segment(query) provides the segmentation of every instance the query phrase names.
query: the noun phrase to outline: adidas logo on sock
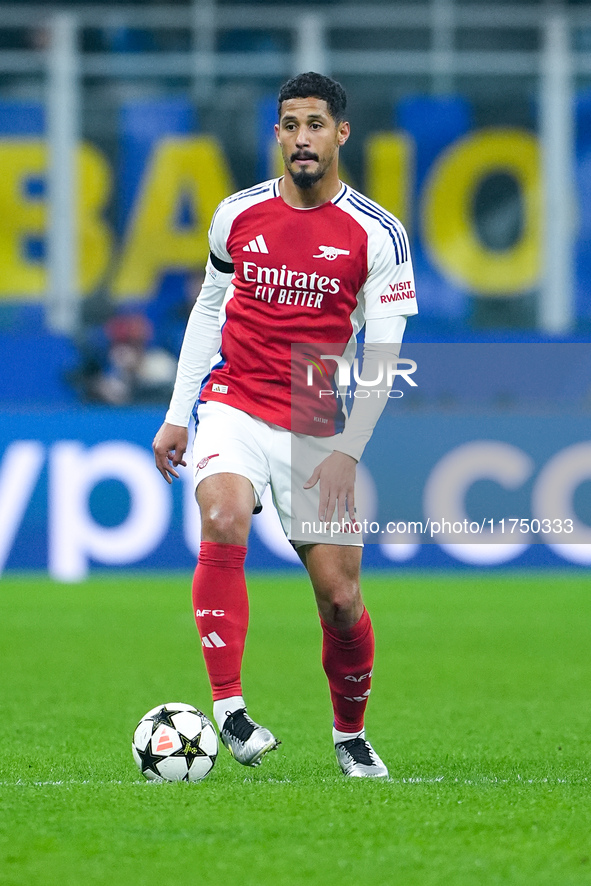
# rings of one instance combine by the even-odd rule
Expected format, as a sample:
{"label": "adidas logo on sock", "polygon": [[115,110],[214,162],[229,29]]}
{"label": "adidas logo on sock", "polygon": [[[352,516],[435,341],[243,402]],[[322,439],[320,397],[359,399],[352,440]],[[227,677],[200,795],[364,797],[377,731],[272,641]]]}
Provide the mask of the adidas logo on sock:
{"label": "adidas logo on sock", "polygon": [[363,695],[359,696],[349,697],[345,697],[347,701],[358,702],[365,702],[369,696],[371,691],[369,688]]}
{"label": "adidas logo on sock", "polygon": [[206,635],[202,639],[202,647],[215,648],[213,647],[221,648],[226,646],[226,643],[222,639],[217,632],[213,631]]}
{"label": "adidas logo on sock", "polygon": [[263,236],[259,234],[255,239],[251,240],[248,244],[243,247],[243,251],[258,253],[263,253],[268,254],[269,251]]}

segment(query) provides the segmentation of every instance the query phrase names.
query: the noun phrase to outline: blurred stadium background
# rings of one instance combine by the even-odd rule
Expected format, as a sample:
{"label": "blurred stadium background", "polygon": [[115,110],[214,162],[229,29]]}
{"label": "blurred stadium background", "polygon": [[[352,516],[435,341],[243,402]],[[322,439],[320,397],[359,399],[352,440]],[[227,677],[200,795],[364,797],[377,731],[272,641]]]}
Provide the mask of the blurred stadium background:
{"label": "blurred stadium background", "polygon": [[[405,493],[424,508],[444,457],[456,455],[454,471],[439,488],[440,502],[457,515],[538,518],[546,514],[575,518],[583,544],[525,536],[521,544],[442,547],[402,537],[399,545],[369,545],[365,561],[372,567],[586,565],[591,562],[591,452],[585,418],[591,403],[591,369],[587,358],[591,313],[591,8],[584,2],[421,0],[414,2],[231,3],[225,1],[37,4],[15,0],[0,10],[0,570],[41,569],[62,580],[78,580],[95,567],[190,568],[197,550],[198,520],[189,479],[170,491],[151,465],[150,442],[164,415],[182,335],[207,255],[207,230],[214,207],[228,193],[274,175],[279,167],[272,136],[277,89],[288,76],[304,70],[319,70],[338,78],[348,90],[353,133],[344,155],[343,177],[400,217],[411,234],[421,314],[409,325],[406,349],[429,347],[431,371],[419,392],[390,410],[376,431],[363,479],[368,511],[373,512],[402,440],[421,467]],[[294,559],[269,506],[255,522],[249,562],[260,568],[290,567]],[[528,374],[538,378],[538,386],[523,399],[521,381]],[[452,353],[466,356],[454,372],[444,372]],[[553,371],[543,376],[544,355],[553,355]],[[501,358],[516,370],[498,373]]]}

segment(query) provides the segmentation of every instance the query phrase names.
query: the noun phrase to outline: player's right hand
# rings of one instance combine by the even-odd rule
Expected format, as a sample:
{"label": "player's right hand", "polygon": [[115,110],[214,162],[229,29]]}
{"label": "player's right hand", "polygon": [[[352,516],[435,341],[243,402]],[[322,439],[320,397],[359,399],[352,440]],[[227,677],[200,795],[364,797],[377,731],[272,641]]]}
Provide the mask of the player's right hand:
{"label": "player's right hand", "polygon": [[183,458],[188,444],[188,431],[186,427],[174,425],[164,422],[155,437],[152,445],[156,466],[166,481],[171,485],[173,477],[178,479],[179,475],[175,468],[179,466],[186,466],[186,462]]}

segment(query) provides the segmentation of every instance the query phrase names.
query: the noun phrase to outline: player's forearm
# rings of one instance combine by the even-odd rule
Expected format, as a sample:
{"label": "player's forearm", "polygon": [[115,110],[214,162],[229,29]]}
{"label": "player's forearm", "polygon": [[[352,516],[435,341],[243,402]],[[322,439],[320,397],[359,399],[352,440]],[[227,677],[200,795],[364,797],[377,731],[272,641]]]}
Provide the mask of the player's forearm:
{"label": "player's forearm", "polygon": [[166,415],[166,421],[171,424],[186,426],[189,421],[193,407],[198,396],[201,384],[210,367],[211,358],[219,348],[220,332],[217,314],[212,315],[211,311],[196,304],[191,313],[187,326],[179,359],[175,384],[169,408]]}
{"label": "player's forearm", "polygon": [[[379,327],[376,321],[368,321],[366,328],[366,342],[364,346],[362,371],[360,377],[362,387],[364,379],[371,383],[383,372],[383,382],[374,386],[368,386],[369,397],[356,398],[344,430],[335,449],[348,455],[359,461],[386,404],[391,386],[387,386],[386,364],[397,360],[406,323],[406,317],[394,317],[380,322]],[[382,338],[390,338],[390,341],[383,341]]]}
{"label": "player's forearm", "polygon": [[169,408],[165,420],[171,424],[187,426],[204,378],[209,373],[212,358],[219,349],[220,337],[219,312],[225,291],[231,279],[231,275],[218,275],[215,279],[207,278],[189,318],[179,358],[175,384]]}

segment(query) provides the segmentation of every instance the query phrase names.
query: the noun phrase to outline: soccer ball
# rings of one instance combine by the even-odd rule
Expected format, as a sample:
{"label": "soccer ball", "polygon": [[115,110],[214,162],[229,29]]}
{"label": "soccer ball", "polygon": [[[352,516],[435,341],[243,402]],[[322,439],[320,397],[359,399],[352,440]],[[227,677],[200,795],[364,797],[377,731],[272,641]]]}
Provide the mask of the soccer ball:
{"label": "soccer ball", "polygon": [[218,739],[214,727],[206,715],[189,704],[179,703],[167,703],[151,710],[143,716],[133,734],[132,751],[135,761],[143,775],[150,781],[179,781],[198,782],[205,778],[213,768],[218,752]]}

